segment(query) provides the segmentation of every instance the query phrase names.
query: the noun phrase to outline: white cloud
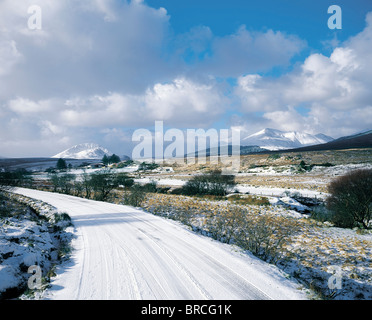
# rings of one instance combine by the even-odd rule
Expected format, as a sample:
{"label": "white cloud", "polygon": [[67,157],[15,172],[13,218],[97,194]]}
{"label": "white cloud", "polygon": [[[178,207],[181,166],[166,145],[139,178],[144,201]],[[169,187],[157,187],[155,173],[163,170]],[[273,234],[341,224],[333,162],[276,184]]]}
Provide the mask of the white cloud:
{"label": "white cloud", "polygon": [[[277,66],[286,66],[306,45],[304,41],[295,36],[271,30],[265,32],[249,31],[244,25],[232,34],[217,37],[208,26],[196,27],[181,35],[173,34],[169,13],[164,8],[154,9],[141,0],[124,1],[112,0],[69,0],[61,1],[39,0],[3,0],[0,4],[0,147],[11,155],[13,148],[25,147],[25,155],[32,147],[56,153],[73,142],[123,140],[128,139],[128,128],[153,126],[155,120],[164,120],[166,126],[185,128],[207,128],[237,110],[244,114],[239,119],[232,118],[231,125],[260,130],[262,126],[304,128],[334,135],[343,125],[347,133],[361,126],[370,127],[372,92],[368,85],[372,80],[371,60],[372,26],[372,13],[367,16],[367,25],[364,31],[335,48],[329,57],[321,54],[311,54],[300,66],[278,78],[267,78],[261,74]],[[39,5],[42,10],[42,30],[27,29],[28,9],[29,5]],[[221,77],[237,78],[237,86],[221,81]],[[301,113],[297,107],[309,109],[307,114]]]}
{"label": "white cloud", "polygon": [[228,101],[219,91],[217,87],[213,84],[202,84],[193,82],[184,78],[177,78],[171,83],[155,85],[152,89],[147,91],[144,98],[145,102],[145,107],[149,112],[149,120],[168,120],[174,123],[182,124],[185,127],[199,122],[205,125],[216,120],[216,116],[224,112],[224,102]]}
{"label": "white cloud", "polygon": [[[90,95],[110,91],[120,91],[138,93],[174,71],[169,68],[163,55],[165,39],[169,30],[169,17],[164,9],[154,9],[138,1],[124,2],[113,0],[77,1],[73,0],[59,1],[36,0],[32,1],[16,1],[6,0],[0,4],[0,30],[3,39],[0,43],[0,62],[7,61],[0,64],[0,81],[2,81],[1,74],[7,73],[6,83],[2,87],[0,99],[16,95],[41,99],[74,95]],[[42,10],[42,30],[28,30],[27,23],[29,17],[27,10],[31,4],[40,6]],[[17,63],[20,57],[22,57],[22,63]]]}
{"label": "white cloud", "polygon": [[0,41],[0,76],[2,76],[6,75],[10,73],[14,65],[19,62],[22,56],[17,49],[16,42],[13,40],[3,40],[5,41]]}
{"label": "white cloud", "polygon": [[286,34],[279,31],[269,30],[265,32],[252,32],[247,30],[245,25],[242,25],[235,33],[220,37],[213,35],[212,30],[206,26],[201,26],[194,28],[189,32],[178,37],[177,50],[180,50],[180,55],[195,63],[191,66],[191,70],[200,73],[204,73],[219,77],[237,77],[247,73],[268,71],[277,66],[288,66],[292,58],[303,50],[307,43],[295,36]]}
{"label": "white cloud", "polygon": [[47,100],[37,101],[37,102],[27,99],[22,98],[18,98],[9,101],[8,106],[9,110],[21,115],[23,115],[33,113],[43,114],[51,108],[51,102]]}
{"label": "white cloud", "polygon": [[169,83],[159,83],[146,90],[144,94],[139,95],[112,93],[104,96],[96,95],[84,100],[80,99],[69,100],[65,103],[65,107],[60,112],[60,116],[61,122],[67,126],[96,127],[121,125],[134,127],[139,125],[152,126],[155,120],[162,120],[167,121],[172,125],[178,124],[185,127],[193,125],[199,121],[201,124],[210,123],[216,120],[218,115],[224,112],[224,104],[227,100],[219,91],[217,86],[213,83],[207,85],[198,83],[184,78],[177,78]]}
{"label": "white cloud", "polygon": [[[333,50],[332,54],[328,57],[318,53],[312,54],[305,60],[303,64],[291,72],[273,80],[254,74],[239,77],[235,94],[240,97],[242,111],[248,113],[260,111],[264,112],[264,118],[268,120],[267,125],[281,129],[287,128],[308,131],[314,133],[321,131],[327,134],[338,136],[342,135],[341,131],[347,135],[359,130],[372,127],[372,118],[368,117],[372,104],[372,92],[369,87],[372,82],[372,71],[371,67],[372,55],[372,13],[369,13],[366,18],[367,26],[362,32]],[[308,113],[300,112],[301,108],[308,108]]]}
{"label": "white cloud", "polygon": [[284,65],[288,65],[292,57],[303,49],[305,45],[305,42],[294,36],[288,36],[279,31],[268,30],[267,32],[249,32],[244,25],[235,34],[217,39],[213,44],[213,53],[211,59],[207,63],[212,70],[222,76],[233,76],[235,77],[248,72],[267,71],[275,66]]}
{"label": "white cloud", "polygon": [[39,125],[41,129],[41,135],[48,137],[48,136],[53,135],[60,135],[64,130],[59,126],[47,120],[44,120],[40,121]]}
{"label": "white cloud", "polygon": [[205,127],[218,120],[225,110],[225,104],[229,102],[220,91],[218,84],[213,81],[207,84],[197,82],[184,78],[177,78],[167,83],[159,83],[148,89],[142,94],[138,95],[117,93],[109,93],[105,95],[94,95],[86,97],[76,97],[65,100],[61,99],[37,100],[36,101],[19,97],[10,101],[1,107],[2,114],[0,121],[2,128],[0,132],[5,140],[10,141],[28,140],[32,138],[39,141],[52,141],[55,148],[71,140],[67,136],[83,137],[89,133],[95,135],[103,134],[103,139],[116,138],[118,143],[128,139],[128,132],[122,128],[152,127],[155,120],[163,120],[165,126],[186,128]]}
{"label": "white cloud", "polygon": [[[0,43],[0,63],[0,78],[2,85],[0,99],[5,100],[15,96],[27,97],[37,100],[55,98],[68,99],[72,96],[104,95],[107,91],[139,95],[157,83],[163,83],[182,76],[200,79],[202,75],[213,76],[235,76],[250,72],[266,70],[278,65],[287,64],[290,60],[303,46],[303,42],[296,37],[270,30],[266,32],[249,32],[243,25],[236,33],[222,37],[216,37],[208,27],[198,27],[183,35],[174,35],[170,23],[170,16],[164,8],[154,9],[142,1],[94,0],[68,0],[64,1],[30,0],[21,1],[5,0],[0,3],[0,31],[4,40]],[[38,5],[42,10],[42,30],[28,30],[27,23],[29,16],[27,10],[30,5]],[[1,75],[7,73],[6,82]],[[189,59],[191,55],[196,55],[195,59]]]}
{"label": "white cloud", "polygon": [[65,126],[74,127],[97,127],[119,125],[126,125],[133,121],[133,112],[136,112],[135,108],[130,102],[130,98],[117,93],[112,93],[105,96],[96,95],[89,97],[86,99],[75,99],[74,101],[70,100],[66,102],[64,107],[59,111],[60,120]]}

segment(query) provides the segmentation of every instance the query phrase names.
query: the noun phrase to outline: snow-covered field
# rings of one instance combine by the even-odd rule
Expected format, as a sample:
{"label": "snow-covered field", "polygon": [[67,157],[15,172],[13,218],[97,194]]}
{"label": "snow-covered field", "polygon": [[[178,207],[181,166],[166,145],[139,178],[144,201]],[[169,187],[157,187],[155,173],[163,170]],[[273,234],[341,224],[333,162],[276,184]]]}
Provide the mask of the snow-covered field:
{"label": "snow-covered field", "polygon": [[[329,222],[322,222],[310,219],[297,211],[306,209],[301,205],[298,209],[298,203],[289,197],[275,198],[269,198],[271,205],[259,205],[241,204],[236,200],[210,200],[192,197],[158,194],[152,194],[145,202],[142,207],[152,213],[181,221],[197,232],[210,236],[223,242],[232,243],[240,243],[243,248],[247,247],[246,238],[240,236],[251,232],[249,238],[257,245],[271,243],[268,247],[276,248],[266,256],[261,252],[267,248],[265,244],[257,254],[266,261],[273,262],[283,270],[309,286],[312,290],[314,298],[327,299],[372,299],[372,266],[371,262],[372,252],[372,233],[355,229],[345,229],[333,227]],[[335,268],[340,284],[337,290],[328,284]],[[270,232],[265,234],[259,221],[265,221]],[[281,238],[280,234],[286,230],[291,231]],[[244,210],[244,217],[239,216],[240,210]],[[245,224],[244,231],[238,228]],[[246,250],[255,250],[255,245]],[[240,194],[237,199],[245,199]],[[283,243],[280,239],[285,239]]]}
{"label": "snow-covered field", "polygon": [[65,212],[69,214],[75,227],[75,237],[72,242],[74,250],[68,263],[64,263],[56,269],[56,277],[52,278],[51,287],[44,292],[43,298],[48,299],[262,299],[306,299],[307,296],[298,283],[274,266],[268,264],[249,254],[245,253],[233,246],[224,244],[191,232],[176,222],[152,215],[141,210],[126,206],[94,201],[65,195],[34,190],[18,188],[16,192],[51,204],[61,212]]}
{"label": "snow-covered field", "polygon": [[[266,186],[255,186],[244,184],[239,184],[234,188],[241,193],[247,193],[256,195],[269,196],[282,197],[287,192],[296,192],[302,196],[306,197],[315,198],[324,198],[327,194],[320,192],[312,190],[303,189],[283,188],[272,187]],[[144,178],[133,179],[137,183],[144,184],[154,182],[160,186],[166,186],[179,187],[183,186],[186,182],[185,180],[168,178],[162,178],[146,177]]]}
{"label": "snow-covered field", "polygon": [[[276,166],[270,165],[272,166],[257,167],[248,169],[244,172],[238,173],[237,176],[257,175],[260,176],[274,175],[281,176],[288,176],[295,175],[298,170],[298,165],[288,165]],[[329,166],[331,167],[323,166],[314,166],[311,171],[306,173],[307,176],[319,175],[320,174],[331,176],[335,176],[344,174],[351,170],[362,169],[372,169],[372,164],[363,163],[361,164],[348,164]]]}
{"label": "snow-covered field", "polygon": [[[73,169],[66,172],[61,173],[64,174],[71,174],[76,176],[76,180],[84,174],[91,174],[96,173],[102,171],[102,168],[91,168],[89,169]],[[138,170],[138,166],[127,166],[129,167],[120,168],[110,169],[112,173],[132,173],[137,171]],[[50,178],[49,174],[45,172],[37,172],[39,173],[34,173],[34,178],[38,180],[46,180]]]}
{"label": "snow-covered field", "polygon": [[[72,245],[74,249],[70,260],[57,267],[57,276],[52,278],[51,287],[36,297],[47,299],[299,299],[314,298],[314,289],[309,296],[292,277],[311,287],[326,289],[319,297],[342,299],[370,299],[372,294],[371,279],[371,248],[372,234],[337,228],[318,222],[304,223],[304,232],[288,240],[284,248],[282,261],[275,266],[266,263],[236,246],[224,244],[191,231],[179,222],[162,218],[143,205],[145,211],[126,206],[100,202],[59,194],[19,188],[17,192],[39,200],[30,202],[52,219],[55,212],[68,212],[75,226],[67,231],[74,234]],[[271,214],[297,218],[301,221],[308,217],[309,208],[295,200],[307,199],[324,200],[327,195],[327,184],[335,177],[357,168],[372,168],[372,163],[325,166],[314,166],[311,171],[298,173],[292,165],[255,167],[244,170],[236,175],[237,183],[235,188],[240,197],[263,196],[270,202],[269,206],[249,206],[250,213]],[[0,289],[27,280],[19,271],[19,264],[25,268],[26,264],[36,263],[46,269],[50,268],[50,254],[55,244],[50,239],[45,226],[38,225],[35,221],[7,218],[0,228],[0,257],[4,257],[0,267]],[[159,187],[164,186],[175,188],[182,187],[193,175],[203,173],[197,170],[193,172],[165,170],[137,171],[138,165],[119,169],[111,169],[112,173],[126,172],[139,184],[155,182]],[[327,282],[332,273],[333,268],[337,268],[342,276],[342,290],[335,290],[335,296],[328,296]],[[223,202],[187,198],[187,206],[192,201],[197,201],[196,207],[205,206],[204,211],[208,212],[209,206],[224,206]],[[84,173],[90,174],[102,169],[75,169],[68,172],[77,178]],[[165,202],[179,205],[183,209],[180,196],[174,196]],[[43,181],[48,178],[48,173],[34,173],[35,180]],[[159,193],[155,197],[166,197]],[[155,199],[158,206],[160,199]],[[43,201],[53,206],[45,205]]]}

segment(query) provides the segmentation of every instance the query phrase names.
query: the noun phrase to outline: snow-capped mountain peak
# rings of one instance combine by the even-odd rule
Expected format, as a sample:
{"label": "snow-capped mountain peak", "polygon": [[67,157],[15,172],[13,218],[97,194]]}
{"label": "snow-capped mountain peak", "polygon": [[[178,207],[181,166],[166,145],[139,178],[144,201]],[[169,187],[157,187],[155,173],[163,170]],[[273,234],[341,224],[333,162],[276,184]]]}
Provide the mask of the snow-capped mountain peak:
{"label": "snow-capped mountain peak", "polygon": [[290,131],[284,131],[268,128],[262,130],[248,136],[242,139],[242,145],[255,145],[265,149],[272,150],[279,150],[286,149],[295,148],[317,144],[325,143],[334,140],[331,137],[321,134],[314,135],[302,132]]}
{"label": "snow-capped mountain peak", "polygon": [[79,144],[72,147],[64,151],[53,156],[52,158],[60,158],[81,159],[102,159],[105,154],[108,155],[112,155],[112,153],[108,150],[94,143],[82,143],[84,144]]}

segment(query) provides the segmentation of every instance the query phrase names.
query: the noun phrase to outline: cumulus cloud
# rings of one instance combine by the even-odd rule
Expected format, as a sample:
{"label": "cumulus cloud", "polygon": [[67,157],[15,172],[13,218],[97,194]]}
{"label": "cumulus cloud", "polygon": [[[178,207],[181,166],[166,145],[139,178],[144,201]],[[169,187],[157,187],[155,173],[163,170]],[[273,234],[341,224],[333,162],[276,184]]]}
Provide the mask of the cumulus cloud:
{"label": "cumulus cloud", "polygon": [[0,76],[3,76],[9,74],[15,64],[19,62],[22,56],[17,49],[15,41],[11,40],[3,40],[5,41],[0,41]]}
{"label": "cumulus cloud", "polygon": [[205,62],[207,70],[212,70],[216,75],[227,77],[236,77],[249,72],[259,72],[271,70],[274,66],[282,66],[288,65],[292,57],[299,53],[305,46],[304,41],[295,36],[289,36],[279,31],[268,30],[267,32],[251,32],[247,30],[245,26],[241,26],[236,33],[228,36],[215,39],[212,48],[212,55]]}
{"label": "cumulus cloud", "polygon": [[[231,127],[259,130],[268,126],[284,129],[288,127],[300,130],[314,130],[337,136],[341,126],[345,134],[361,126],[370,127],[372,94],[368,84],[372,81],[371,60],[372,14],[368,14],[364,31],[337,46],[329,57],[316,52],[292,71],[276,78],[264,77],[264,73],[275,67],[290,65],[293,58],[305,48],[306,42],[298,37],[274,30],[252,31],[243,25],[234,33],[217,37],[209,26],[196,26],[184,34],[174,34],[169,13],[163,8],[152,8],[141,0],[70,0],[60,1],[38,0],[3,0],[0,4],[0,143],[2,155],[27,154],[34,147],[44,155],[56,153],[70,144],[88,141],[104,142],[115,146],[111,140],[128,141],[128,129],[153,126],[155,120],[165,120],[165,126],[184,128],[207,128],[237,111],[241,115],[230,118]],[[30,5],[38,5],[42,10],[42,30],[30,30],[27,25],[29,15],[27,11]],[[235,85],[225,79],[231,77],[237,80]]]}
{"label": "cumulus cloud", "polygon": [[142,94],[138,95],[113,92],[105,95],[94,95],[86,97],[77,97],[66,100],[61,99],[35,100],[20,98],[12,99],[0,109],[4,115],[0,121],[4,126],[3,138],[7,136],[7,140],[17,140],[32,137],[41,141],[49,140],[54,141],[53,145],[59,148],[66,143],[66,136],[83,137],[82,132],[90,133],[94,132],[95,138],[97,134],[101,133],[106,141],[109,137],[118,138],[118,142],[128,138],[128,132],[119,128],[133,129],[139,126],[149,127],[153,126],[155,120],[163,120],[166,126],[175,126],[183,128],[205,127],[213,124],[224,111],[227,99],[220,91],[218,84],[211,80],[209,84],[200,83],[184,78],[177,78],[167,83],[159,83],[148,89]]}
{"label": "cumulus cloud", "polygon": [[[93,94],[119,90],[127,92],[141,92],[170,71],[163,56],[163,46],[169,27],[169,17],[164,9],[153,9],[138,1],[125,2],[96,0],[92,1],[81,0],[53,1],[40,0],[30,1],[16,1],[6,0],[0,4],[0,29],[5,40],[0,43],[0,62],[6,60],[8,64],[2,63],[0,68],[0,82],[4,82],[2,96],[21,95],[39,99],[48,96],[66,96],[76,94]],[[38,5],[42,11],[42,30],[30,30],[27,25],[29,16],[27,10],[30,5]],[[7,73],[6,83],[1,75],[6,71]],[[16,63],[21,55],[23,63]]]}
{"label": "cumulus cloud", "polygon": [[[372,70],[370,66],[372,59],[372,49],[370,45],[372,38],[372,12],[366,16],[366,27],[361,33],[353,37],[333,50],[329,57],[318,53],[311,54],[300,66],[293,71],[274,79],[265,78],[257,74],[249,74],[238,78],[238,84],[235,90],[236,95],[240,97],[242,111],[248,114],[252,112],[262,111],[264,118],[268,120],[267,125],[283,129],[304,128],[308,131],[314,133],[320,130],[330,135],[341,136],[340,128],[344,128],[343,133],[348,134],[372,126],[372,118],[365,116],[370,114],[372,97],[372,92],[369,85],[372,81]],[[302,111],[307,108],[307,112]]]}
{"label": "cumulus cloud", "polygon": [[51,107],[51,102],[47,100],[37,101],[33,101],[28,99],[20,98],[15,98],[17,99],[10,100],[8,104],[9,111],[12,111],[18,114],[23,115],[27,115],[33,113],[43,113],[43,114],[48,111]]}
{"label": "cumulus cloud", "polygon": [[270,30],[263,32],[256,31],[254,32],[247,30],[245,25],[241,25],[235,33],[224,36],[215,36],[210,28],[205,26],[195,27],[189,32],[178,37],[178,44],[177,48],[180,52],[181,56],[194,63],[191,67],[192,71],[209,74],[218,77],[237,77],[247,73],[268,71],[277,66],[288,66],[292,58],[306,47],[306,42],[293,35],[288,35],[282,32]]}
{"label": "cumulus cloud", "polygon": [[147,91],[144,99],[146,108],[149,112],[149,119],[167,120],[173,123],[185,126],[200,125],[204,127],[211,124],[216,118],[216,116],[221,115],[225,110],[225,105],[228,101],[226,97],[222,94],[215,83],[205,84],[196,83],[184,78],[179,78],[171,83],[163,84],[158,84],[152,89]]}
{"label": "cumulus cloud", "polygon": [[[144,94],[139,95],[112,93],[104,96],[96,95],[83,100],[80,99],[67,101],[64,108],[60,113],[61,122],[68,126],[94,127],[111,126],[119,125],[130,127],[141,125],[146,126],[152,126],[155,120],[162,120],[167,121],[172,124],[187,126],[193,125],[199,121],[204,125],[214,121],[224,110],[224,104],[227,100],[219,91],[217,86],[213,83],[208,85],[197,83],[188,79],[182,78],[177,78],[173,81],[168,83],[159,83],[146,90]],[[209,121],[204,117],[209,117]]]}
{"label": "cumulus cloud", "polygon": [[[262,71],[281,64],[287,64],[293,55],[301,49],[302,42],[296,37],[273,31],[261,32],[249,32],[244,25],[234,34],[218,37],[206,26],[197,27],[182,35],[175,35],[170,24],[170,16],[164,8],[152,8],[142,1],[94,0],[69,0],[63,1],[31,0],[19,1],[5,0],[0,3],[0,29],[2,40],[0,44],[0,80],[2,87],[0,98],[4,100],[10,97],[19,96],[36,100],[57,97],[67,99],[73,96],[103,95],[110,91],[126,94],[141,94],[150,87],[183,76],[196,79],[202,75],[215,77],[222,76],[235,76],[250,72]],[[32,5],[38,5],[42,11],[42,30],[30,30],[27,26],[29,17],[28,8]]]}

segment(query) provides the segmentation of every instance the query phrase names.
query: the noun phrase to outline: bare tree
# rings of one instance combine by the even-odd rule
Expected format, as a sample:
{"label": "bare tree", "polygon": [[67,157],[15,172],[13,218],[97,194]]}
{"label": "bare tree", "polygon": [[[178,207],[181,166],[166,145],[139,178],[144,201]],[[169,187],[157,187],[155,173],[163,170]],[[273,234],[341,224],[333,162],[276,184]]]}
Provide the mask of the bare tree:
{"label": "bare tree", "polygon": [[28,186],[32,185],[32,177],[28,171],[24,169],[19,169],[15,171],[8,171],[0,172],[0,191],[10,191],[13,187],[20,186],[24,186],[28,187]]}
{"label": "bare tree", "polygon": [[143,202],[146,198],[146,193],[143,188],[139,185],[138,184],[134,184],[124,192],[123,204],[132,206],[137,207],[139,207]]}
{"label": "bare tree", "polygon": [[58,174],[56,173],[51,173],[50,175],[49,173],[49,178],[51,183],[53,187],[53,192],[58,192],[58,190],[60,186],[60,178]]}
{"label": "bare tree", "polygon": [[71,174],[65,174],[60,176],[60,184],[61,192],[65,194],[71,194],[74,184],[75,179],[75,175]]}
{"label": "bare tree", "polygon": [[90,183],[94,192],[94,197],[96,200],[105,201],[109,198],[108,197],[112,190],[118,186],[118,182],[116,178],[115,179],[115,175],[107,171],[104,170],[99,172],[92,174],[90,179]]}
{"label": "bare tree", "polygon": [[0,192],[2,192],[9,191],[13,186],[12,180],[11,180],[8,172],[0,172]]}
{"label": "bare tree", "polygon": [[84,169],[84,171],[81,177],[82,181],[82,185],[85,192],[85,198],[89,199],[91,198],[92,188],[91,181],[91,177]]}

